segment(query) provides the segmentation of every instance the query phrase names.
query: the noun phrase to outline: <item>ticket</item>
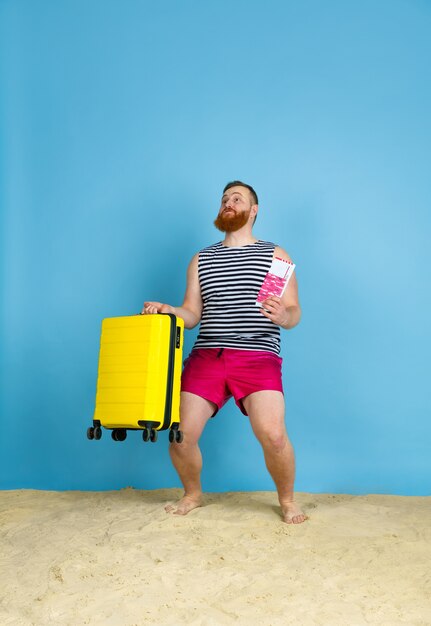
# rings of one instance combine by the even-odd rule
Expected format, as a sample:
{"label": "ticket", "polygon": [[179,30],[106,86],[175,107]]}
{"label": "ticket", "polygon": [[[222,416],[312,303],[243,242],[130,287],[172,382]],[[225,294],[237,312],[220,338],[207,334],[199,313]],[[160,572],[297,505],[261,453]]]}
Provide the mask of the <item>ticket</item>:
{"label": "ticket", "polygon": [[270,269],[266,275],[256,300],[256,305],[262,307],[261,303],[270,296],[274,296],[282,297],[283,294],[296,266],[293,262],[282,259],[278,257],[274,257]]}

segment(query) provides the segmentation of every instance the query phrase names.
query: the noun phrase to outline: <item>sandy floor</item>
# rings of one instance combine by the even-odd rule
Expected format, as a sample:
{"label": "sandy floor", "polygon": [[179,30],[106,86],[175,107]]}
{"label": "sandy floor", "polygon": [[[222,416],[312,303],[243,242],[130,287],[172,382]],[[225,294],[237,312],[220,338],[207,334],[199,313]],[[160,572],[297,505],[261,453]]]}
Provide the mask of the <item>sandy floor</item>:
{"label": "sandy floor", "polygon": [[399,625],[431,625],[431,497],[355,496],[297,494],[310,520],[296,527],[280,522],[275,492],[208,494],[203,507],[182,518],[165,513],[162,505],[179,497],[180,490],[142,491],[127,489],[115,492],[46,492],[25,490],[0,492],[0,625],[10,624],[43,626],[47,624],[78,626],[82,624],[132,626],[145,624],[205,626],[231,624],[273,626],[294,624],[348,626],[375,624],[391,626]]}

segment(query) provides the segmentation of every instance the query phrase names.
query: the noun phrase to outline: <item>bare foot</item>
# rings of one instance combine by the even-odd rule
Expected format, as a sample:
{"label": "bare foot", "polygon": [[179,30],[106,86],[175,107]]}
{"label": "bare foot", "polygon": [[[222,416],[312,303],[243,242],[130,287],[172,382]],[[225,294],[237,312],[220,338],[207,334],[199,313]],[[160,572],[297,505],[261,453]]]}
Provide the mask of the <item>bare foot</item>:
{"label": "bare foot", "polygon": [[283,521],[289,524],[298,524],[303,522],[307,520],[308,516],[303,513],[298,505],[293,501],[289,502],[281,503],[282,515]]}
{"label": "bare foot", "polygon": [[189,496],[185,495],[175,504],[170,504],[165,507],[165,511],[168,513],[173,513],[177,515],[185,515],[195,508],[202,506],[202,500],[201,496]]}

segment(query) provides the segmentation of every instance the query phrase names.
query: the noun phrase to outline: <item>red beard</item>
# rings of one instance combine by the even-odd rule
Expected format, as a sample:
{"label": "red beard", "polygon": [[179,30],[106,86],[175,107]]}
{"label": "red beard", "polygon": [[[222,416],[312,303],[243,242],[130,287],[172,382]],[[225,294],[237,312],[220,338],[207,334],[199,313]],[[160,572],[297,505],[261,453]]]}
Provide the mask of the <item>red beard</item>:
{"label": "red beard", "polygon": [[225,209],[221,214],[219,214],[214,223],[217,229],[223,232],[234,232],[238,230],[244,226],[247,222],[249,218],[251,208],[250,210],[237,213],[233,211],[227,213]]}

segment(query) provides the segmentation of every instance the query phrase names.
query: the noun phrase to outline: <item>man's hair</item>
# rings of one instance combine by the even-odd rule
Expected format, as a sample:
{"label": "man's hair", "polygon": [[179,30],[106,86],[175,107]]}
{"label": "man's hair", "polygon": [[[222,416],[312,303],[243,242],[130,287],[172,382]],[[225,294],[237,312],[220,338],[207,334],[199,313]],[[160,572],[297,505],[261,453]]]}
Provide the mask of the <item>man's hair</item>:
{"label": "man's hair", "polygon": [[243,187],[248,189],[251,195],[252,199],[252,204],[258,204],[258,198],[256,193],[252,186],[249,185],[241,181],[236,180],[230,182],[225,186],[223,190],[223,194],[229,189],[232,187],[239,186]]}

